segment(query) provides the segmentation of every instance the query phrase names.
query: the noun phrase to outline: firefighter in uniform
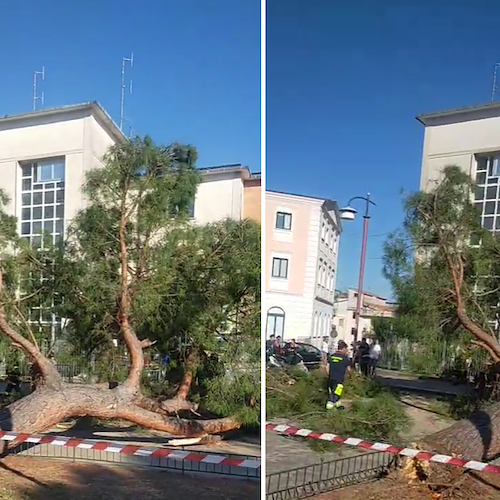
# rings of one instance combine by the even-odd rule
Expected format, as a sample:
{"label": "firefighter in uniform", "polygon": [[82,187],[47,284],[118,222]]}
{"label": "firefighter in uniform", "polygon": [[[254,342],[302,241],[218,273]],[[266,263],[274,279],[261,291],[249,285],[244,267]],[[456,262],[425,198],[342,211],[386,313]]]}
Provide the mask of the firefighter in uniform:
{"label": "firefighter in uniform", "polygon": [[351,367],[351,361],[347,354],[348,354],[348,346],[343,340],[339,340],[336,352],[332,354],[328,357],[329,374],[328,385],[328,390],[329,394],[326,406],[326,410],[335,409],[343,409],[343,407],[340,400],[342,395],[346,373],[350,371]]}

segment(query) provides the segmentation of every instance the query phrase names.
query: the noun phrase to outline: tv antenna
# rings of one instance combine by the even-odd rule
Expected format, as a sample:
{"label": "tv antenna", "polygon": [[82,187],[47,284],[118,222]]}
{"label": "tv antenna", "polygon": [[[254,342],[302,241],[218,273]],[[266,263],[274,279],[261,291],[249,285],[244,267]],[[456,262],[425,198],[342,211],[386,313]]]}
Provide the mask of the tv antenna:
{"label": "tv antenna", "polygon": [[[124,131],[123,130],[124,120],[125,92],[127,88],[127,84],[125,82],[125,76],[126,64],[129,63],[131,69],[133,66],[133,54],[132,52],[130,58],[123,57],[122,60],[121,83],[121,92],[120,115],[120,130]],[[129,93],[132,94],[133,92],[133,83],[131,79],[128,85]]]}
{"label": "tv antenna", "polygon": [[40,76],[42,81],[46,80],[45,79],[45,67],[42,67],[42,71],[34,71],[33,90],[33,111],[36,111],[37,107],[37,101],[40,101],[43,107],[44,101],[44,93],[43,90],[40,96],[38,96],[37,91],[38,76],[39,78]]}

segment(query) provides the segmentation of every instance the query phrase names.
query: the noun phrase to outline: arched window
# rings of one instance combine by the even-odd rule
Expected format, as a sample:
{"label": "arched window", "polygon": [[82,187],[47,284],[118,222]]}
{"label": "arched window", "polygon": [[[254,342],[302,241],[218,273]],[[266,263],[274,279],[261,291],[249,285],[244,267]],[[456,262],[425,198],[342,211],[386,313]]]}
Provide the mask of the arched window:
{"label": "arched window", "polygon": [[267,317],[266,334],[266,338],[269,338],[272,334],[276,337],[284,337],[284,333],[285,313],[283,309],[279,307],[272,307],[268,310]]}

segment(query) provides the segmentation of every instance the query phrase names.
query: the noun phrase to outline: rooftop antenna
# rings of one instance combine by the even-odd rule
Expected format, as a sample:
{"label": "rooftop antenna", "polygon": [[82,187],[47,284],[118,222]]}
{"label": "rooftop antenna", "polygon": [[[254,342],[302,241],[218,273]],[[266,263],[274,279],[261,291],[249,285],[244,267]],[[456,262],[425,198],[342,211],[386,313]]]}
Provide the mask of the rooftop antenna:
{"label": "rooftop antenna", "polygon": [[[125,58],[127,57],[122,58],[121,84],[121,92],[120,115],[120,130],[124,131],[123,130],[124,120],[125,92],[127,88],[127,84],[125,82],[125,76],[126,62],[130,63],[130,68],[134,67],[133,66],[133,52],[130,58]],[[129,93],[132,94],[133,92],[133,83],[131,79],[128,85]]]}
{"label": "rooftop antenna", "polygon": [[46,68],[42,67],[42,71],[34,71],[33,93],[33,111],[36,111],[37,105],[37,101],[41,100],[40,101],[43,107],[44,101],[44,93],[43,90],[40,96],[37,95],[37,89],[38,77],[40,76],[42,81],[46,80],[45,79],[45,69]]}

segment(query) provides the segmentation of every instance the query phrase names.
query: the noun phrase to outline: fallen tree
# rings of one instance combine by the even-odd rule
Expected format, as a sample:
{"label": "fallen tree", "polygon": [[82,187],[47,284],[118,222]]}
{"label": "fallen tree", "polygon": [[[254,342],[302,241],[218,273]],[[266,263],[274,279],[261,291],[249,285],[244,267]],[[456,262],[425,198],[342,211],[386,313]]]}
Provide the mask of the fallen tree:
{"label": "fallen tree", "polygon": [[[105,167],[88,173],[83,189],[90,203],[74,218],[63,248],[51,245],[52,237],[46,237],[41,248],[33,248],[33,242],[19,240],[16,234],[17,221],[2,209],[0,213],[0,239],[2,254],[0,278],[0,332],[32,360],[38,374],[35,392],[3,408],[0,413],[0,429],[26,433],[41,432],[71,417],[95,417],[101,419],[119,419],[176,436],[200,437],[239,428],[248,418],[258,420],[260,383],[233,367],[242,361],[241,350],[245,351],[247,364],[255,363],[260,344],[260,229],[254,223],[226,221],[205,227],[194,227],[189,220],[189,208],[197,189],[199,175],[195,168],[196,154],[194,148],[181,146],[157,147],[147,138],[125,142],[112,148],[105,158]],[[40,346],[46,332],[28,319],[35,307],[65,318],[67,336],[85,348],[87,356],[96,350],[107,351],[115,349],[114,340],[124,347],[129,364],[127,377],[118,383],[70,384],[64,381],[53,362]],[[144,395],[141,384],[145,366],[145,351],[155,345],[168,349],[179,366],[180,378],[162,398]],[[199,412],[199,403],[190,401],[197,371],[202,369],[207,353],[216,357],[223,368],[212,380],[201,380],[206,400],[231,400],[203,418]],[[235,396],[230,392],[241,386],[246,393]],[[4,206],[8,201],[4,195],[1,200]]]}
{"label": "fallen tree", "polygon": [[[440,179],[430,191],[417,193],[408,197],[405,203],[406,216],[401,230],[391,235],[385,246],[384,259],[384,274],[391,281],[399,305],[398,318],[402,324],[434,324],[436,339],[454,341],[465,348],[469,357],[479,350],[494,366],[500,362],[500,345],[495,327],[500,317],[500,244],[497,237],[481,226],[480,215],[471,199],[476,184],[459,167],[449,166],[444,169]],[[448,428],[426,438],[421,444],[422,449],[461,456],[466,459],[484,461],[500,456],[500,403],[495,403],[484,407],[466,420],[459,421]],[[462,472],[442,466],[432,466],[428,481],[450,486]],[[470,476],[460,478],[466,490]],[[456,488],[443,488],[457,494]]]}

